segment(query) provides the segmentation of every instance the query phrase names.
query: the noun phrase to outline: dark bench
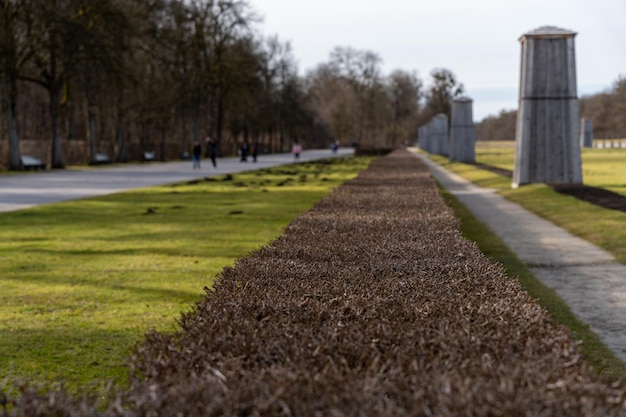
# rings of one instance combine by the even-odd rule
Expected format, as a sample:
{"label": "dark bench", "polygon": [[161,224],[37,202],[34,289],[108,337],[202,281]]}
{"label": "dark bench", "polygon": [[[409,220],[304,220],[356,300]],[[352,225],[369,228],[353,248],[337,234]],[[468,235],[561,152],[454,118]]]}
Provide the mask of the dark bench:
{"label": "dark bench", "polygon": [[22,155],[24,156],[21,156],[21,164],[24,169],[32,169],[36,170],[41,169],[46,169],[46,164],[39,159],[35,157],[26,155]]}
{"label": "dark bench", "polygon": [[92,160],[90,164],[92,165],[96,165],[107,164],[112,163],[111,159],[106,154],[100,153],[96,153],[93,160]]}

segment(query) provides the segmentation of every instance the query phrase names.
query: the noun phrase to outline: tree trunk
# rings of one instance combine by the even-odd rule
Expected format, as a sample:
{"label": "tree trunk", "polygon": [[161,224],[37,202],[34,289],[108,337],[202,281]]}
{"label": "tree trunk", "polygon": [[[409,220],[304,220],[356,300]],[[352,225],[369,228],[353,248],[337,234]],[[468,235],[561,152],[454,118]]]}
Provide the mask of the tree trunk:
{"label": "tree trunk", "polygon": [[60,115],[60,103],[61,89],[58,82],[57,85],[53,85],[49,90],[50,103],[50,113],[52,136],[51,161],[51,168],[61,169],[65,168],[65,164],[63,154]]}
{"label": "tree trunk", "polygon": [[213,137],[216,141],[216,152],[218,157],[222,157],[222,147],[221,134],[218,134],[216,127],[217,114],[216,95],[216,90],[215,86],[211,84],[209,87],[209,110],[208,112],[209,118],[208,122],[209,136]]}
{"label": "tree trunk", "polygon": [[119,163],[126,161],[125,136],[126,135],[125,128],[125,115],[123,107],[123,100],[120,93],[117,100],[117,109],[116,132],[116,136],[117,150],[116,161]]}
{"label": "tree trunk", "polygon": [[284,128],[284,127],[281,122],[281,126],[279,128],[279,148],[278,152],[280,153],[284,152],[285,135]]}
{"label": "tree trunk", "polygon": [[217,106],[216,125],[216,139],[218,143],[221,143],[222,139],[224,120],[225,114],[225,110],[224,101],[222,97],[218,96]]}
{"label": "tree trunk", "polygon": [[88,131],[89,139],[88,138],[90,153],[90,160],[92,163],[96,161],[96,155],[98,151],[97,122],[97,112],[96,99],[97,93],[93,78],[93,71],[89,64],[85,71],[85,95],[87,103]]}
{"label": "tree trunk", "polygon": [[190,146],[187,135],[187,114],[184,103],[180,109],[180,117],[182,133],[182,148],[181,152],[184,154],[189,152]]}
{"label": "tree trunk", "polygon": [[161,132],[160,151],[160,159],[161,163],[166,161],[165,154],[165,143],[166,129],[165,127],[161,127]]}
{"label": "tree trunk", "polygon": [[96,155],[98,152],[97,126],[97,111],[93,105],[88,104],[88,122],[90,153],[90,158],[91,162],[96,162]]}
{"label": "tree trunk", "polygon": [[[51,167],[61,169],[65,168],[62,145],[62,138],[60,116],[60,104],[63,85],[63,80],[58,77],[57,61],[59,46],[59,40],[56,30],[52,29],[49,33],[50,40],[49,55],[50,60],[49,69],[47,90],[49,95],[49,100],[52,137],[51,158]],[[56,1],[53,5],[56,6]]]}
{"label": "tree trunk", "polygon": [[16,80],[12,71],[6,74],[7,94],[7,101],[5,111],[5,115],[7,123],[7,130],[9,145],[9,169],[14,170],[19,170],[21,167],[21,156],[19,146],[19,139],[17,122],[16,109],[17,95]]}
{"label": "tree trunk", "polygon": [[4,70],[5,88],[4,92],[6,97],[5,108],[5,115],[7,126],[7,131],[9,150],[9,169],[18,171],[21,167],[21,156],[19,146],[19,139],[17,121],[17,92],[16,45],[14,24],[15,16],[15,9],[13,3],[7,2],[3,2],[0,6],[1,7],[0,22],[0,31],[1,41],[4,47],[0,58],[2,61],[2,70]]}
{"label": "tree trunk", "polygon": [[199,133],[200,125],[200,99],[196,96],[193,100],[193,141],[194,143],[200,141],[200,131]]}
{"label": "tree trunk", "polygon": [[209,124],[208,122],[209,128],[209,135],[215,138],[216,134],[216,127],[217,111],[216,87],[212,84],[209,88]]}
{"label": "tree trunk", "polygon": [[274,130],[271,126],[268,130],[268,143],[267,148],[268,148],[270,153],[274,153],[275,152],[274,147]]}

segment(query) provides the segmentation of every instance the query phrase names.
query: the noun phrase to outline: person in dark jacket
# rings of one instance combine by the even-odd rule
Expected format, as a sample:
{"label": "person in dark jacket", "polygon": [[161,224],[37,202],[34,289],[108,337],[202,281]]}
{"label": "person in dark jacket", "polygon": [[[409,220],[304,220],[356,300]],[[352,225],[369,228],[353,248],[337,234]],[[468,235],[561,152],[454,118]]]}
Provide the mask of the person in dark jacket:
{"label": "person in dark jacket", "polygon": [[256,164],[259,151],[259,146],[258,142],[254,142],[252,150],[253,162],[255,162]]}
{"label": "person in dark jacket", "polygon": [[216,160],[217,154],[217,145],[216,140],[209,136],[207,136],[206,141],[208,153],[211,159],[213,167],[217,168]]}
{"label": "person in dark jacket", "polygon": [[244,141],[241,146],[240,150],[240,154],[241,158],[240,162],[247,162],[247,158],[249,153],[249,146],[247,141]]}
{"label": "person in dark jacket", "polygon": [[192,152],[193,169],[200,169],[200,164],[202,149],[200,143],[196,141],[194,144]]}

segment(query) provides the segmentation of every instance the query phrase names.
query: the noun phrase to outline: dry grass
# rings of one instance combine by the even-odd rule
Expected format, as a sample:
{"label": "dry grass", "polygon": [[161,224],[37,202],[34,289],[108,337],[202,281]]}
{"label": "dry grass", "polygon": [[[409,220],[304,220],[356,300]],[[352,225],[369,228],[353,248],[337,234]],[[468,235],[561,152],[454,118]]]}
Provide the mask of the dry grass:
{"label": "dry grass", "polygon": [[[604,382],[579,357],[574,340],[565,328],[555,324],[502,268],[485,257],[472,242],[462,238],[456,218],[444,202],[426,168],[407,152],[399,151],[378,160],[355,179],[341,187],[291,223],[284,236],[223,271],[216,286],[195,309],[181,318],[182,331],[174,334],[154,333],[137,350],[130,364],[134,370],[128,390],[120,393],[100,411],[92,404],[57,395],[53,401],[34,392],[26,393],[6,415],[77,415],[130,416],[150,415],[223,416],[405,416],[409,415],[542,416],[624,415],[625,387]],[[36,398],[41,412],[33,412]]]}

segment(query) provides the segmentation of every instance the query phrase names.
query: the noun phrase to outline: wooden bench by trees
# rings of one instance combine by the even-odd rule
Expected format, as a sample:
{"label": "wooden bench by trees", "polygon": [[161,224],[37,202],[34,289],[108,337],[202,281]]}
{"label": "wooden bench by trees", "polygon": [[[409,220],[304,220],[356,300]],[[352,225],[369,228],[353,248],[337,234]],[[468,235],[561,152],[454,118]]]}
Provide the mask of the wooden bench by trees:
{"label": "wooden bench by trees", "polygon": [[112,163],[112,161],[109,157],[109,156],[103,153],[96,153],[93,159],[90,163],[90,165],[97,165],[108,164]]}
{"label": "wooden bench by trees", "polygon": [[32,156],[25,155],[21,156],[21,164],[23,169],[31,169],[35,170],[42,169],[46,169],[46,163],[43,162],[39,159],[33,156]]}
{"label": "wooden bench by trees", "polygon": [[142,160],[147,162],[150,161],[155,161],[156,159],[156,152],[152,151],[145,151],[144,153],[143,151],[143,156]]}

